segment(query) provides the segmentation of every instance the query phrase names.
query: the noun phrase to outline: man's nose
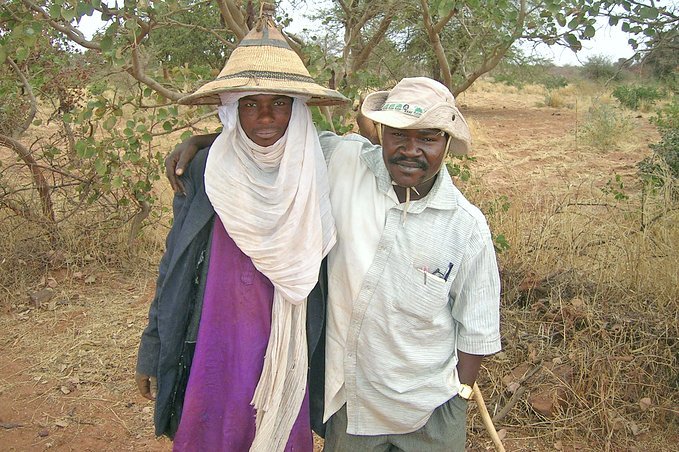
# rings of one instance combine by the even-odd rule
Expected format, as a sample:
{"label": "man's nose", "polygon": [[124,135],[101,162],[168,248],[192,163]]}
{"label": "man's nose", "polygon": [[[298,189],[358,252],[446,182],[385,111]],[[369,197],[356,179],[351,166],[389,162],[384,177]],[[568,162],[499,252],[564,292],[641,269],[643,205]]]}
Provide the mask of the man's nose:
{"label": "man's nose", "polygon": [[258,111],[258,120],[261,122],[272,122],[274,118],[273,113],[273,108],[270,106],[265,105],[260,107]]}
{"label": "man's nose", "polygon": [[422,152],[417,142],[416,138],[412,137],[406,137],[402,145],[402,150],[401,150],[403,154],[410,157],[414,157],[419,156]]}

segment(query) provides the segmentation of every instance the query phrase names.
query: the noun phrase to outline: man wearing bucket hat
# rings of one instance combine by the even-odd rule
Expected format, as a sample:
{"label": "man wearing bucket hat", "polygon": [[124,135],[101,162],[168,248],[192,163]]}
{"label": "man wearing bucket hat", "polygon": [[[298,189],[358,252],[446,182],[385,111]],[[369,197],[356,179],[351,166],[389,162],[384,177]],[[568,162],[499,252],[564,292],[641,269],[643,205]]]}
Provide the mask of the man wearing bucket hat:
{"label": "man wearing bucket hat", "polygon": [[[391,90],[368,95],[361,108],[364,117],[375,123],[379,146],[356,134],[342,137],[324,131],[319,137],[328,165],[331,203],[339,240],[328,256],[328,292],[325,351],[325,449],[331,451],[379,450],[432,451],[464,450],[466,408],[483,356],[500,351],[499,316],[499,276],[491,235],[483,214],[454,186],[444,164],[445,153],[466,154],[470,146],[470,131],[448,88],[430,78],[405,78]],[[171,166],[189,159],[196,145],[185,143],[168,158]],[[209,135],[195,140],[204,145],[210,140]]]}
{"label": "man wearing bucket hat", "polygon": [[234,51],[219,77],[180,101],[187,104],[218,103],[223,130],[210,149],[199,153],[183,179],[186,193],[173,199],[174,220],[161,263],[156,291],[139,347],[136,380],[142,395],[156,401],[155,420],[156,434],[173,437],[175,450],[244,451],[312,451],[313,445],[306,392],[308,359],[319,340],[324,314],[323,295],[317,285],[321,262],[336,241],[336,230],[330,209],[327,171],[308,105],[330,105],[347,101],[341,94],[316,84],[271,19],[271,10],[266,9],[260,20]]}

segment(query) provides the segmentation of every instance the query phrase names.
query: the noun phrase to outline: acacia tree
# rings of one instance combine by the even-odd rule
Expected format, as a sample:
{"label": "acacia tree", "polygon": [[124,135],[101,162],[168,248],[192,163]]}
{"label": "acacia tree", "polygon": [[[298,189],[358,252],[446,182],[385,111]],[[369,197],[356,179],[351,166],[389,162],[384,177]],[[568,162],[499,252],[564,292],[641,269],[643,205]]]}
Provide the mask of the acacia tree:
{"label": "acacia tree", "polygon": [[[43,228],[53,246],[58,242],[60,227],[64,222],[77,217],[92,227],[118,228],[128,223],[130,241],[136,237],[156,198],[152,188],[159,175],[165,149],[158,149],[157,137],[194,126],[202,118],[200,108],[181,112],[175,103],[200,75],[212,77],[211,66],[222,63],[246,28],[246,17],[235,4],[185,1],[148,3],[126,1],[122,7],[110,7],[100,1],[69,1],[36,2],[25,0],[5,2],[0,8],[0,93],[3,100],[0,110],[0,145],[14,152],[20,162],[0,159],[0,208]],[[99,10],[106,23],[106,29],[89,40],[77,28],[78,20]],[[187,65],[189,56],[183,48],[172,48],[168,30],[178,38],[195,37],[192,50],[198,64],[190,69]],[[197,18],[188,13],[203,9]],[[199,53],[199,48],[212,50]],[[187,17],[198,20],[184,22]]]}
{"label": "acacia tree", "polygon": [[[402,53],[396,57],[400,66],[406,68],[404,75],[427,75],[440,80],[457,95],[467,89],[479,78],[490,71],[511,52],[513,46],[520,40],[567,46],[576,51],[582,47],[581,41],[594,37],[596,19],[601,16],[607,16],[612,24],[620,24],[623,30],[635,34],[630,39],[631,45],[638,46],[647,38],[676,27],[677,17],[673,6],[658,6],[651,0],[641,2],[578,0],[565,1],[559,0],[530,1],[526,0],[457,1],[453,0],[411,0],[394,3],[388,0],[365,2],[335,1],[333,8],[322,14],[330,20],[334,20],[339,29],[344,28],[344,76],[360,80],[359,71],[373,71],[375,62],[369,53],[381,49],[378,40],[390,40]],[[353,24],[364,24],[360,31],[348,32]]]}
{"label": "acacia tree", "polygon": [[[0,209],[44,227],[53,241],[58,238],[59,224],[87,208],[100,213],[91,217],[116,228],[129,223],[132,239],[155,202],[153,188],[166,149],[159,149],[158,137],[193,127],[213,111],[207,107],[179,109],[175,102],[217,72],[238,41],[249,31],[260,2],[249,0],[9,0],[0,4],[0,146],[13,152],[18,161],[0,160]],[[637,1],[555,0],[465,0],[334,0],[327,11],[321,11],[322,22],[311,37],[289,36],[292,47],[302,55],[315,77],[355,98],[359,89],[393,82],[395,76],[428,75],[443,81],[457,95],[498,64],[520,38],[561,44],[578,50],[581,41],[595,35],[594,20],[603,14],[635,35],[635,45],[677,26],[675,7],[660,7],[652,0]],[[79,20],[96,12],[100,13],[105,27],[93,37],[86,37],[78,28]],[[289,21],[291,12],[279,11],[283,23]]]}

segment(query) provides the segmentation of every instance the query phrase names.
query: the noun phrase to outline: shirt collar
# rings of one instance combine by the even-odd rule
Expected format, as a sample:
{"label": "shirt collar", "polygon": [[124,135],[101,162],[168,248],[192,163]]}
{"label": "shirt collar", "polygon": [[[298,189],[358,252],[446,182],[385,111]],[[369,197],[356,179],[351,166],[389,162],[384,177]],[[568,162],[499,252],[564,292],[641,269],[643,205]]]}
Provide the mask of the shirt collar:
{"label": "shirt collar", "polygon": [[[430,192],[422,199],[411,201],[408,209],[409,213],[420,213],[426,208],[430,208],[442,210],[455,210],[458,204],[458,198],[459,192],[453,184],[445,164],[444,164],[439,172]],[[382,147],[377,145],[365,145],[362,150],[360,157],[375,176],[378,188],[384,195],[389,196],[393,191],[391,179],[383,159],[382,151]],[[402,209],[404,204],[399,204],[397,208]]]}

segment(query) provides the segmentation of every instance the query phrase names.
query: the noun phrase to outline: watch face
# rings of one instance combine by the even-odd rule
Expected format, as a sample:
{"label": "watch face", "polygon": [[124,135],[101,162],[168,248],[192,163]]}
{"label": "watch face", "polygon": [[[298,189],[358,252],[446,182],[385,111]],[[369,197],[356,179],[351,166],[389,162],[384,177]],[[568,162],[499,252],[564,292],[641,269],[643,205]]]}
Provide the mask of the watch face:
{"label": "watch face", "polygon": [[468,400],[471,398],[473,390],[470,386],[464,384],[462,384],[460,390],[458,394],[463,398]]}

